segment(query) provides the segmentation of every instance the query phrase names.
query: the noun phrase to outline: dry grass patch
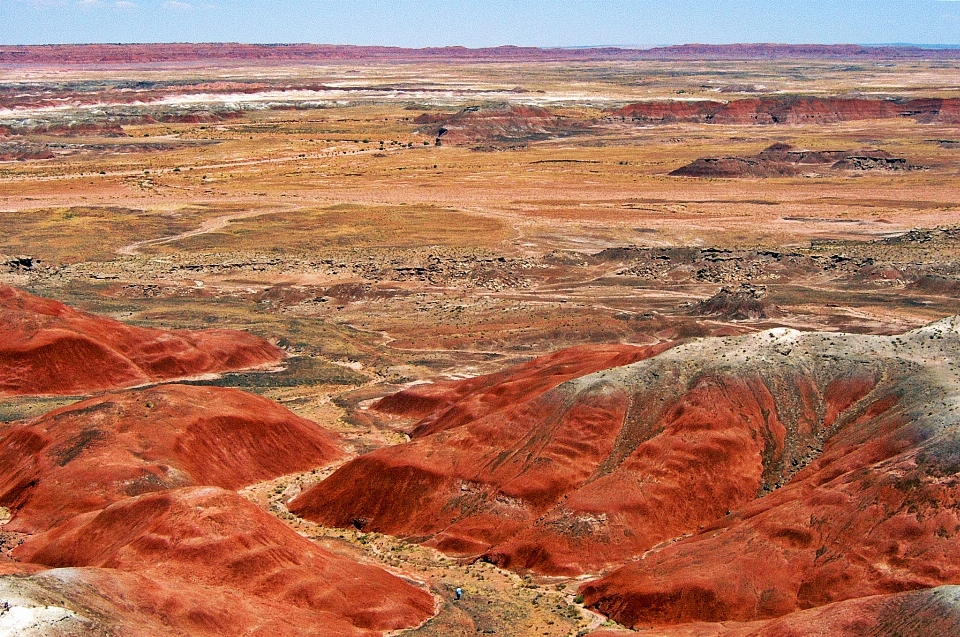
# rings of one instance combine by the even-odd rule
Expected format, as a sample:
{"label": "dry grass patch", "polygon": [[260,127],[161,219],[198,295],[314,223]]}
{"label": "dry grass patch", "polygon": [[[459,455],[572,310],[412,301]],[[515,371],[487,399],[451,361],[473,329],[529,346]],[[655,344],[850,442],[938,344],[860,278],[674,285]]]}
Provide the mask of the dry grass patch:
{"label": "dry grass patch", "polygon": [[300,209],[268,214],[248,219],[235,220],[222,230],[192,237],[151,248],[159,252],[202,251],[207,250],[289,252],[313,252],[329,248],[369,248],[374,247],[413,248],[432,245],[449,245],[476,247],[496,245],[510,236],[507,228],[498,220],[445,208],[419,205],[399,206],[369,206],[347,204],[318,209]]}

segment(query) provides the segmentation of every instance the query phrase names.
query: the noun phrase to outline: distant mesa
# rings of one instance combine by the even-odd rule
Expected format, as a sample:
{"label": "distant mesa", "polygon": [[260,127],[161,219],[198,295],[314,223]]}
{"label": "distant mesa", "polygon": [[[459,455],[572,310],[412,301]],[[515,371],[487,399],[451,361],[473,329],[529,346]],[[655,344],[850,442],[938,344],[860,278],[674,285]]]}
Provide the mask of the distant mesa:
{"label": "distant mesa", "polygon": [[803,44],[773,44],[755,43],[720,45],[691,44],[643,49],[608,47],[574,48],[543,48],[508,46],[482,48],[450,47],[433,47],[406,49],[397,47],[301,44],[181,43],[156,44],[72,44],[25,46],[10,45],[0,46],[0,65],[38,65],[84,64],[91,65],[230,61],[234,60],[301,61],[371,60],[376,61],[431,61],[446,62],[452,60],[497,61],[586,61],[615,60],[810,59],[899,60],[907,59],[954,60],[960,58],[956,49],[929,49],[913,46],[882,46]]}
{"label": "distant mesa", "polygon": [[671,176],[728,178],[749,177],[779,177],[809,174],[826,169],[855,171],[876,170],[898,171],[919,169],[920,167],[909,163],[906,159],[894,157],[885,151],[876,149],[811,151],[798,149],[783,143],[777,143],[750,157],[700,158],[669,173]]}
{"label": "distant mesa", "polygon": [[[114,138],[130,137],[122,127],[158,123],[212,123],[233,120],[243,117],[243,112],[216,107],[200,109],[195,107],[189,108],[179,106],[168,112],[134,113],[119,111],[98,112],[87,114],[90,119],[86,121],[71,119],[64,121],[46,121],[34,119],[23,119],[14,123],[0,126],[0,137],[8,137],[34,135],[44,135],[60,137],[91,137]],[[118,101],[123,104],[123,96],[110,94],[96,93],[96,99],[102,101]],[[30,107],[34,104],[10,104],[0,97],[0,107]],[[92,99],[88,96],[79,95],[76,100]],[[50,107],[38,98],[42,102],[35,107]],[[150,98],[141,94],[140,99],[146,100]],[[74,97],[66,92],[62,95]]]}
{"label": "distant mesa", "polygon": [[693,309],[693,313],[700,316],[713,316],[731,320],[742,320],[776,318],[782,315],[781,311],[776,305],[764,300],[766,293],[766,287],[743,283],[737,288],[722,287],[715,295],[696,304]]}
{"label": "distant mesa", "polygon": [[51,599],[69,600],[72,615],[62,618],[88,631],[77,634],[159,635],[182,634],[211,636],[267,634],[279,637],[304,637],[320,633],[340,637],[370,637],[420,624],[434,613],[434,600],[428,592],[374,566],[359,564],[324,550],[233,491],[212,487],[187,487],[127,498],[100,510],[77,516],[45,533],[35,534],[13,551],[15,559],[52,569],[27,575],[0,576],[0,592],[15,605],[37,607],[42,599],[49,609]]}
{"label": "distant mesa", "polygon": [[5,529],[35,534],[79,514],[100,509],[123,498],[184,486],[209,485],[235,489],[293,472],[328,465],[342,456],[338,436],[266,399],[233,389],[178,385],[163,385],[150,388],[107,394],[58,409],[25,424],[11,426],[0,434],[0,503],[15,513]]}
{"label": "distant mesa", "polygon": [[750,98],[725,102],[709,100],[661,101],[638,102],[610,111],[610,115],[641,124],[657,125],[686,122],[733,125],[769,125],[820,124],[873,119],[908,118],[923,123],[947,124],[960,122],[960,98],[927,98],[907,100],[869,98],[830,98],[790,96]]}
{"label": "distant mesa", "polygon": [[671,176],[690,177],[736,178],[741,177],[781,177],[798,175],[802,173],[801,167],[796,165],[783,162],[771,161],[756,157],[752,158],[740,157],[722,157],[720,158],[700,158],[669,173]]}
{"label": "distant mesa", "polygon": [[26,120],[14,125],[5,126],[7,136],[37,134],[70,137],[88,136],[109,137],[127,137],[119,122],[101,121],[80,122],[74,121],[66,123],[38,123],[31,120]]}
{"label": "distant mesa", "polygon": [[278,362],[286,356],[281,349],[260,338],[247,333],[233,330],[171,331],[130,326],[111,319],[82,312],[55,301],[40,298],[12,287],[0,285],[0,395],[47,394],[77,394],[213,373],[232,371]]}
{"label": "distant mesa", "polygon": [[960,318],[952,318],[897,336],[797,332],[780,328],[738,337],[698,339],[633,363],[575,377],[528,398],[522,390],[533,368],[517,368],[517,377],[500,376],[496,385],[457,396],[455,386],[389,402],[390,410],[423,417],[409,443],[377,450],[354,459],[289,504],[292,511],[323,524],[390,533],[416,540],[462,558],[485,560],[521,572],[579,576],[628,563],[581,588],[587,605],[629,627],[766,619],[853,598],[934,587],[960,581],[960,515],[940,503],[960,499],[960,483],[953,479],[960,461],[959,377],[952,363],[960,353]]}
{"label": "distant mesa", "polygon": [[580,122],[568,122],[544,108],[503,103],[485,105],[469,106],[454,114],[426,113],[413,120],[420,125],[419,132],[435,136],[435,145],[471,146],[478,150],[506,150],[524,148],[529,142],[576,133],[586,129]]}

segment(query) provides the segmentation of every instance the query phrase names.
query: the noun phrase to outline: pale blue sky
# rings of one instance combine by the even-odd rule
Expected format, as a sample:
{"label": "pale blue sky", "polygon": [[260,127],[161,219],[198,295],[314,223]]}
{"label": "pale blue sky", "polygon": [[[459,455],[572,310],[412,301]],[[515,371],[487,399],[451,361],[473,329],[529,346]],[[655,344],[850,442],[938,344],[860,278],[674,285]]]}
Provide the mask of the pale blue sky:
{"label": "pale blue sky", "polygon": [[960,44],[960,0],[122,0],[0,0],[0,44],[107,42],[204,42],[225,41],[259,43],[302,42],[416,47],[454,45],[473,47],[509,44],[546,47],[606,45],[639,46],[692,43],[774,42],[787,43],[887,43]]}

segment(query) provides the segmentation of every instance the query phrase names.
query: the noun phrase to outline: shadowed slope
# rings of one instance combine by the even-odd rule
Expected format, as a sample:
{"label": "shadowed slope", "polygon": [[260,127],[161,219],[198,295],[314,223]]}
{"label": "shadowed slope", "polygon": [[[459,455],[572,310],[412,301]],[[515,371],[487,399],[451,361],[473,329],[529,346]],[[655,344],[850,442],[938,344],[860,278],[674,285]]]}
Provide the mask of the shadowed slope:
{"label": "shadowed slope", "polygon": [[[580,403],[557,394],[555,388],[563,382],[607,367],[621,365],[653,356],[672,346],[665,343],[654,346],[586,346],[567,349],[498,374],[449,383],[418,386],[382,400],[376,408],[392,413],[425,416],[412,431],[416,442],[367,454],[291,503],[291,510],[308,518],[325,519],[327,523],[422,537],[436,534],[430,544],[456,554],[478,554],[533,523],[536,515],[589,476],[589,466],[609,451],[610,431],[623,416],[625,395],[600,391]],[[541,431],[538,423],[548,422]]]}
{"label": "shadowed slope", "polygon": [[[15,608],[3,621],[23,620],[52,635],[189,635],[297,637],[316,634],[366,637],[419,624],[433,614],[434,600],[428,593],[378,568],[331,555],[230,489],[325,464],[341,457],[337,436],[269,401],[234,389],[172,385],[103,395],[60,409],[32,421],[8,427],[0,441],[0,480],[3,504],[14,510],[15,518],[4,528],[32,534],[11,554],[20,563],[7,563],[0,578],[0,590],[12,597]],[[46,566],[57,570],[36,572]]]}
{"label": "shadowed slope", "polygon": [[342,457],[336,435],[266,399],[232,389],[176,385],[165,385],[145,389],[109,394],[64,407],[25,424],[12,426],[0,434],[0,504],[15,510],[15,518],[7,527],[32,533],[47,528],[79,513],[96,510],[125,497],[181,486],[211,485],[234,489],[266,479],[327,464]]}
{"label": "shadowed slope", "polygon": [[210,373],[230,371],[276,362],[284,358],[283,351],[258,337],[235,330],[167,331],[129,326],[114,320],[81,312],[55,301],[39,298],[11,287],[0,285],[0,394],[63,394],[82,393]]}

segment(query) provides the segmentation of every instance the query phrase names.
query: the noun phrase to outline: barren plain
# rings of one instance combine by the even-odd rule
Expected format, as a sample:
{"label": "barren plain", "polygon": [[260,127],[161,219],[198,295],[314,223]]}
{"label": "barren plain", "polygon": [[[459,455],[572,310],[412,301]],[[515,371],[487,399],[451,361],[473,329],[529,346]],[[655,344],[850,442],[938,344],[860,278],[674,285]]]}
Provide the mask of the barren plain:
{"label": "barren plain", "polygon": [[656,60],[597,54],[573,59],[353,56],[334,59],[137,59],[97,63],[58,49],[61,61],[0,55],[0,599],[0,626],[14,634],[401,635],[624,635],[960,634],[960,532],[956,354],[960,308],[960,67],[942,57],[829,55],[665,52]]}

